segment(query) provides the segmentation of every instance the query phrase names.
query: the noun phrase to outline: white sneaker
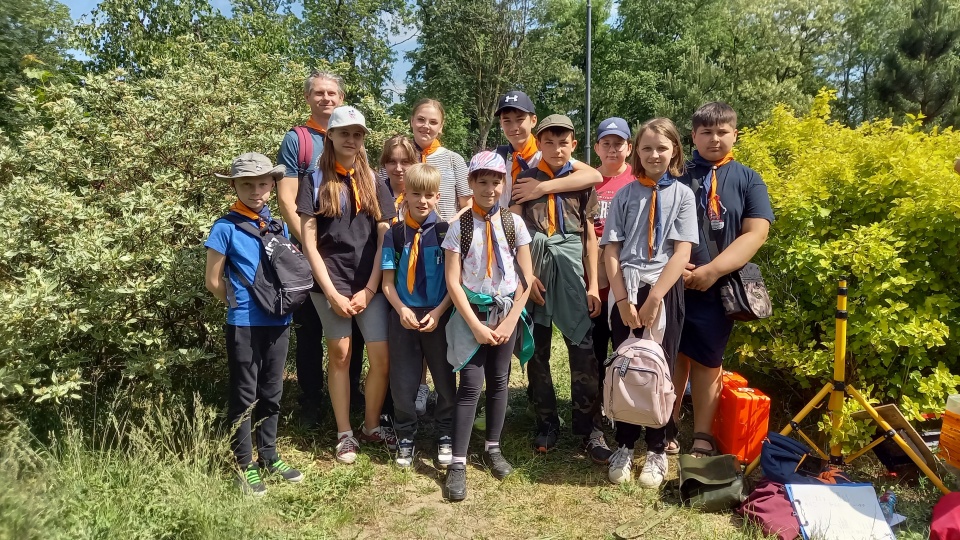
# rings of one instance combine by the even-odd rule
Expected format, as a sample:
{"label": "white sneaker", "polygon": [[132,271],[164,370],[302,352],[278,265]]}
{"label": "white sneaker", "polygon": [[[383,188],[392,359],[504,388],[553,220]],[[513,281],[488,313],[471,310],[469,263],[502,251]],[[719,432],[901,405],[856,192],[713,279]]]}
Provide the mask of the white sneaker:
{"label": "white sneaker", "polygon": [[638,480],[641,486],[645,488],[657,489],[661,486],[668,472],[668,461],[665,453],[646,452],[646,461],[639,476]]}
{"label": "white sneaker", "polygon": [[359,448],[359,442],[354,436],[343,436],[338,442],[335,448],[337,461],[347,464],[351,464],[356,461]]}
{"label": "white sneaker", "polygon": [[415,411],[418,416],[421,416],[425,414],[430,390],[428,385],[420,384],[415,401]]}
{"label": "white sneaker", "polygon": [[609,460],[608,475],[610,482],[617,484],[621,484],[631,480],[632,464],[634,456],[634,450],[621,445],[612,455]]}
{"label": "white sneaker", "polygon": [[452,438],[449,436],[441,436],[438,441],[437,467],[441,469],[446,469],[453,462],[452,445]]}
{"label": "white sneaker", "polygon": [[404,439],[398,442],[398,453],[396,459],[396,463],[399,467],[404,468],[410,467],[413,464],[415,452],[414,442],[408,439]]}

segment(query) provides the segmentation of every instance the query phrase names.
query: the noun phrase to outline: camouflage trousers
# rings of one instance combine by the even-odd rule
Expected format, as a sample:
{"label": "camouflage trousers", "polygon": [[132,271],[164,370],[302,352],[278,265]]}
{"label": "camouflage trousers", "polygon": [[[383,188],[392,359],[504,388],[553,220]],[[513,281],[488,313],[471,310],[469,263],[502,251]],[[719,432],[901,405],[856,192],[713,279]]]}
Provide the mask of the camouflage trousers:
{"label": "camouflage trousers", "polygon": [[[588,436],[595,430],[602,430],[600,385],[597,359],[590,331],[581,344],[574,344],[564,337],[568,353],[571,378],[572,431],[575,435]],[[533,330],[534,354],[526,366],[528,379],[528,397],[534,408],[538,421],[538,429],[548,422],[555,427],[559,426],[556,392],[551,372],[550,361],[552,334],[552,327],[535,324]]]}

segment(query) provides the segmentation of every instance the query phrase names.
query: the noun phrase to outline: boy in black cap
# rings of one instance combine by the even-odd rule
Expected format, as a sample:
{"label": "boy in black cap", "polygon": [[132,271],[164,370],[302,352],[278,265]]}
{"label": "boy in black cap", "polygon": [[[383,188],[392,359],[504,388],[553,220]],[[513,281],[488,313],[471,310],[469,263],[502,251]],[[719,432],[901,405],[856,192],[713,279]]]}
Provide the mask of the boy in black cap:
{"label": "boy in black cap", "polygon": [[[582,436],[584,449],[595,462],[606,464],[612,453],[605,443],[601,422],[597,360],[593,349],[591,317],[599,315],[601,305],[598,295],[597,260],[598,252],[594,221],[600,213],[595,188],[590,188],[548,194],[527,202],[514,201],[513,211],[522,216],[533,238],[531,251],[535,277],[532,284],[529,309],[534,319],[534,354],[528,366],[529,392],[538,420],[538,433],[533,442],[534,449],[546,453],[556,445],[560,426],[555,390],[550,369],[552,328],[555,324],[561,332],[568,351],[571,376],[572,427],[574,434]],[[521,173],[519,178],[530,178],[548,186],[573,173],[571,155],[577,145],[571,120],[564,115],[550,115],[537,127],[536,136],[541,155],[537,166]],[[584,282],[584,257],[587,261],[587,283]]]}

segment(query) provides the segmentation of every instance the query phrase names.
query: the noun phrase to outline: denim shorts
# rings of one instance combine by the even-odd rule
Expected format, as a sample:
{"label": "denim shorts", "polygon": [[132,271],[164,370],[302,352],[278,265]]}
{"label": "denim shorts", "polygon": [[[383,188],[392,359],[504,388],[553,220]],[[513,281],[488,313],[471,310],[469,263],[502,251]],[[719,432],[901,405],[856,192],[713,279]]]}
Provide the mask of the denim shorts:
{"label": "denim shorts", "polygon": [[[354,317],[366,343],[373,343],[387,341],[388,333],[388,318],[389,304],[384,295],[378,291],[363,311]],[[351,317],[340,317],[333,309],[326,296],[321,293],[311,292],[311,297],[322,323],[324,337],[329,340],[340,339],[353,336]]]}

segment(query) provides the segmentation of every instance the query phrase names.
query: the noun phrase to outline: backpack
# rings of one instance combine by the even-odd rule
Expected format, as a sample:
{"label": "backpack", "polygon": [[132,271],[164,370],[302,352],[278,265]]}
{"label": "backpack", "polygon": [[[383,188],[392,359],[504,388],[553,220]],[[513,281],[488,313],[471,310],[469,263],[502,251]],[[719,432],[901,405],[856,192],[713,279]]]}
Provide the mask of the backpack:
{"label": "backpack", "polygon": [[[399,265],[405,242],[405,223],[399,221],[391,226],[393,242],[395,264]],[[438,246],[441,246],[446,235],[449,225],[448,223],[438,219],[438,220],[431,229],[436,237]]]}
{"label": "backpack", "polygon": [[606,376],[603,388],[603,413],[610,419],[636,425],[657,428],[665,426],[670,419],[676,397],[670,370],[661,343],[665,323],[665,314],[662,307],[654,336],[649,327],[645,329],[642,337],[629,336],[617,349],[606,365]]}
{"label": "backpack", "polygon": [[306,301],[314,284],[312,271],[306,258],[301,251],[284,236],[270,232],[273,224],[279,225],[282,231],[282,223],[271,219],[271,224],[259,230],[254,224],[242,217],[233,213],[228,213],[223,218],[261,241],[260,260],[253,283],[248,282],[242,272],[237,271],[240,280],[249,291],[256,302],[268,315],[282,317],[292,313]]}
{"label": "backpack", "polygon": [[930,540],[960,540],[960,493],[953,492],[942,496],[933,509],[933,513],[930,532]]}
{"label": "backpack", "polygon": [[793,540],[802,534],[798,518],[784,486],[765,478],[756,487],[736,511],[740,515],[746,520],[754,523],[759,526],[766,535],[775,536],[780,540]]}
{"label": "backpack", "polygon": [[[473,236],[473,212],[470,210],[460,214],[460,251],[461,261],[465,258],[472,244]],[[509,248],[514,257],[516,254],[516,235],[515,222],[509,209],[504,208],[500,208],[500,215],[505,237],[508,243]]]}
{"label": "backpack", "polygon": [[298,180],[302,181],[307,172],[310,167],[313,150],[313,146],[312,137],[307,127],[302,125],[291,128],[296,134],[298,138],[298,153],[297,162]]}
{"label": "backpack", "polygon": [[851,481],[844,473],[835,467],[825,465],[821,459],[815,455],[811,449],[801,442],[776,432],[770,432],[762,444],[760,464],[764,477],[781,484],[837,484],[850,483]]}

